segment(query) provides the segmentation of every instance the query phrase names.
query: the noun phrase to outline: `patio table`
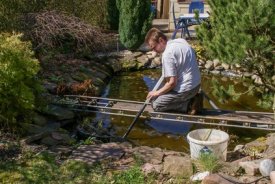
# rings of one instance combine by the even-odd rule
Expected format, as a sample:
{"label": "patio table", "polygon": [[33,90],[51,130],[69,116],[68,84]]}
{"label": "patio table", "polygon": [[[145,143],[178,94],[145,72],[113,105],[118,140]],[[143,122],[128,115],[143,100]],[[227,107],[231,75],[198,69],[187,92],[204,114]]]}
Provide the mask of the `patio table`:
{"label": "patio table", "polygon": [[[181,37],[183,37],[183,33],[186,34],[186,32],[189,38],[190,36],[190,32],[189,34],[188,26],[192,26],[188,23],[191,22],[193,22],[194,23],[195,17],[195,13],[187,13],[189,14],[184,14],[180,16],[179,17],[177,20],[176,27],[173,33],[172,38],[173,39],[174,39],[179,29],[181,29],[182,30],[181,35]],[[195,21],[196,23],[196,24],[200,24],[203,21],[209,18],[209,14],[207,13],[199,13],[199,21]],[[192,24],[192,25],[196,25],[194,24]]]}

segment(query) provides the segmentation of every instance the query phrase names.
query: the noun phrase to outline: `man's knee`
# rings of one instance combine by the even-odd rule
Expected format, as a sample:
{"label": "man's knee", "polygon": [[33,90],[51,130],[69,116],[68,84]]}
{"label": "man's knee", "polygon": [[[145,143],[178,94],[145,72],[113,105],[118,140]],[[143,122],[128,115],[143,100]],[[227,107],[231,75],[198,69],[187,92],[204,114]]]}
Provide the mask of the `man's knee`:
{"label": "man's knee", "polygon": [[165,111],[161,105],[155,101],[154,100],[151,104],[151,108],[152,107],[154,111],[158,112],[162,112]]}

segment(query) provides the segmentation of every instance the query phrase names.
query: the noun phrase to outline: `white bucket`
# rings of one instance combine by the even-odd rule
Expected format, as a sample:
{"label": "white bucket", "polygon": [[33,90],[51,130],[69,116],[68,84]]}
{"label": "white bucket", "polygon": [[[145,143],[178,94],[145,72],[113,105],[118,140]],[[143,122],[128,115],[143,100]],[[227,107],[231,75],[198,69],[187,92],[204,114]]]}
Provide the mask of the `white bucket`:
{"label": "white bucket", "polygon": [[198,159],[200,154],[201,153],[206,150],[210,151],[211,152],[219,159],[226,161],[227,149],[228,144],[229,136],[227,133],[220,130],[212,129],[198,129],[188,133],[187,138],[190,146],[191,158],[194,159]]}

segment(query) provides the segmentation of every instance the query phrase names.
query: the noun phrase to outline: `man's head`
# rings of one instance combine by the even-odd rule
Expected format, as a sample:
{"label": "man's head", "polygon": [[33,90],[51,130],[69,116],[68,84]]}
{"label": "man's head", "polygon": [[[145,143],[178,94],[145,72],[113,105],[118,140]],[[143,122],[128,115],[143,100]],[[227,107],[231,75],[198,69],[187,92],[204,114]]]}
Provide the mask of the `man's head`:
{"label": "man's head", "polygon": [[145,38],[145,42],[150,48],[150,49],[155,51],[159,53],[162,53],[165,49],[167,41],[167,37],[159,30],[155,28],[151,28],[148,32]]}

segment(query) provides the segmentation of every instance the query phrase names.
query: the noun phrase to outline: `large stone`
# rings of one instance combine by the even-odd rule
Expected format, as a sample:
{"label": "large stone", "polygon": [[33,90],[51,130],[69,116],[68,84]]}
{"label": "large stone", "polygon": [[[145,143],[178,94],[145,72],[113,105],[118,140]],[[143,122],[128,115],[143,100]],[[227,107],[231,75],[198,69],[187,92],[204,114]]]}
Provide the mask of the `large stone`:
{"label": "large stone", "polygon": [[150,68],[153,68],[161,66],[161,58],[160,57],[156,57],[152,60]]}
{"label": "large stone", "polygon": [[22,123],[20,124],[23,130],[24,130],[29,134],[38,134],[45,131],[45,128],[35,124],[26,123]]}
{"label": "large stone", "polygon": [[217,66],[216,65],[215,70],[219,71],[223,71],[225,69],[223,67],[219,65],[220,66]]}
{"label": "large stone", "polygon": [[191,179],[189,180],[194,181],[201,181],[207,176],[210,174],[209,171],[205,171],[207,172],[201,172],[197,173],[189,178]]}
{"label": "large stone", "polygon": [[266,156],[274,155],[275,158],[275,133],[271,133],[269,134],[268,135],[266,141],[266,143],[268,146],[264,153],[265,157]]}
{"label": "large stone", "polygon": [[72,111],[66,109],[59,106],[53,105],[48,105],[46,110],[43,112],[50,116],[54,117],[58,120],[73,119],[75,115],[74,114]]}
{"label": "large stone", "polygon": [[259,77],[258,77],[253,81],[257,84],[261,84],[259,85],[263,84],[262,79]]}
{"label": "large stone", "polygon": [[140,146],[142,147],[138,147],[134,148],[134,153],[137,157],[142,159],[144,161],[153,164],[158,164],[162,163],[162,161],[164,156],[164,152],[159,148],[153,148],[146,146]]}
{"label": "large stone", "polygon": [[156,57],[157,56],[157,52],[153,51],[150,51],[145,54],[147,55],[149,59],[152,59]]}
{"label": "large stone", "polygon": [[52,132],[50,135],[43,138],[42,137],[41,143],[42,143],[49,146],[62,145],[69,145],[74,142],[74,139],[70,137],[67,133],[64,133],[61,131],[62,132],[58,131],[54,131],[56,132]]}
{"label": "large stone", "polygon": [[146,175],[151,173],[155,173],[160,174],[163,166],[160,164],[156,164],[146,163],[142,166],[142,170]]}
{"label": "large stone", "polygon": [[259,173],[259,161],[246,161],[242,162],[239,162],[239,166],[240,166],[245,170],[246,174],[254,176],[255,175]]}
{"label": "large stone", "polygon": [[214,68],[213,61],[209,60],[208,60],[205,65],[205,68],[209,70],[213,70]]}
{"label": "large stone", "polygon": [[271,171],[275,171],[275,162],[273,160],[269,159],[265,159],[261,161],[260,164],[259,168],[260,172],[262,175],[263,176],[269,176],[271,172]]}
{"label": "large stone", "polygon": [[143,68],[149,65],[150,64],[150,60],[149,59],[146,55],[143,55],[137,58],[138,64],[138,69]]}
{"label": "large stone", "polygon": [[201,184],[233,184],[236,182],[232,179],[231,178],[229,179],[233,181],[231,182],[225,179],[217,174],[212,174],[208,176],[207,176],[203,179]]}
{"label": "large stone", "polygon": [[192,174],[192,163],[190,158],[189,157],[175,156],[171,155],[164,158],[163,169],[163,173],[165,174],[169,174],[170,176],[177,177],[190,177]]}
{"label": "large stone", "polygon": [[33,120],[34,124],[41,126],[46,125],[47,121],[47,120],[44,116],[38,115],[40,114],[35,113],[33,117]]}
{"label": "large stone", "polygon": [[135,52],[134,51],[133,56],[137,58],[138,57],[142,56],[144,54],[141,52]]}
{"label": "large stone", "polygon": [[214,59],[213,62],[214,67],[216,68],[216,67],[221,65],[221,63],[218,59]]}
{"label": "large stone", "polygon": [[226,63],[222,63],[222,65],[221,65],[225,70],[229,70],[230,66],[230,65]]}
{"label": "large stone", "polygon": [[270,174],[270,179],[272,184],[275,184],[275,171],[272,171]]}
{"label": "large stone", "polygon": [[126,151],[124,145],[121,145],[117,143],[106,143],[108,144],[94,145],[83,145],[74,150],[70,158],[76,160],[82,161],[89,164],[92,164],[106,160],[110,160],[113,161],[118,160],[124,155]]}
{"label": "large stone", "polygon": [[107,61],[115,73],[116,72],[117,72],[121,70],[122,69],[122,65],[121,62],[116,59],[112,58],[109,58]]}

